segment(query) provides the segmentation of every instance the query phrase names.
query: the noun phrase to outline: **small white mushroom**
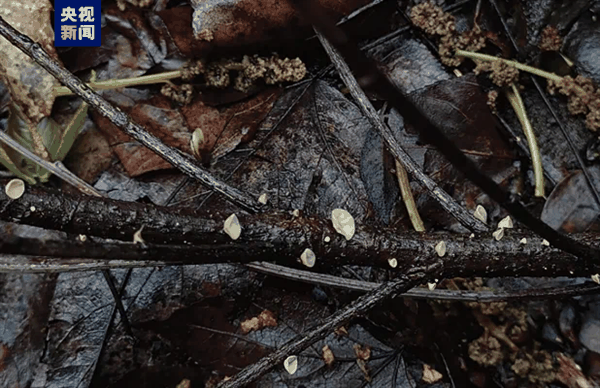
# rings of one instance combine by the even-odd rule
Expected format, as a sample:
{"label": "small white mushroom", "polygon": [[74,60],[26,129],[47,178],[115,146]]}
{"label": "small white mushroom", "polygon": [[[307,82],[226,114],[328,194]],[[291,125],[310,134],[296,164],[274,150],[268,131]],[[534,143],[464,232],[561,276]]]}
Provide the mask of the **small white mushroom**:
{"label": "small white mushroom", "polygon": [[484,207],[478,204],[474,212],[474,217],[478,219],[484,223],[486,223],[487,219],[487,213]]}
{"label": "small white mushroom", "polygon": [[136,244],[145,244],[145,242],[143,238],[142,239],[142,234],[141,234],[144,227],[142,224],[142,227],[134,233],[133,238],[133,242]]}
{"label": "small white mushroom", "polygon": [[200,159],[201,158],[200,149],[204,142],[204,136],[203,132],[201,128],[196,128],[193,133],[190,142],[190,147],[194,156],[198,159]]}
{"label": "small white mushroom", "polygon": [[444,241],[440,241],[435,247],[435,251],[436,251],[439,257],[443,257],[445,255],[446,251],[446,244]]}
{"label": "small white mushroom", "polygon": [[236,215],[235,214],[231,214],[225,221],[223,230],[227,234],[234,240],[238,239],[240,237],[241,233],[241,226],[239,221]]}
{"label": "small white mushroom", "polygon": [[545,246],[550,246],[550,244],[546,239],[542,239],[544,240],[540,243]]}
{"label": "small white mushroom", "polygon": [[295,217],[299,217],[300,215],[300,211],[299,209],[295,209],[294,211],[293,209],[292,215]]}
{"label": "small white mushroom", "polygon": [[593,281],[599,284],[600,284],[600,274],[594,274],[596,275],[592,275],[591,278]]}
{"label": "small white mushroom", "polygon": [[519,244],[527,244],[527,240],[526,238],[522,238],[519,242],[521,243]]}
{"label": "small white mushroom", "polygon": [[470,239],[473,239],[475,236],[474,232],[473,234],[472,232],[469,236]]}
{"label": "small white mushroom", "polygon": [[389,260],[388,258],[388,262],[391,268],[396,268],[398,263],[397,261],[398,260],[394,258],[390,258]]}
{"label": "small white mushroom", "polygon": [[427,285],[429,290],[432,291],[436,288],[438,280],[439,279],[435,279],[434,282],[429,283],[428,281]]}
{"label": "small white mushroom", "polygon": [[312,268],[315,264],[316,260],[316,256],[312,250],[307,248],[304,251],[301,255],[301,263],[310,268]]}
{"label": "small white mushroom", "polygon": [[325,244],[326,243],[329,243],[331,240],[332,239],[328,236],[327,235],[324,239]]}
{"label": "small white mushroom", "polygon": [[264,193],[260,195],[258,199],[258,202],[264,205],[267,204],[268,198],[266,193]]}
{"label": "small white mushroom", "polygon": [[83,234],[80,234],[78,237],[78,238],[81,242],[85,242],[87,240],[87,236]]}
{"label": "small white mushroom", "polygon": [[346,238],[346,240],[350,240],[353,236],[355,232],[355,223],[353,218],[350,213],[345,210],[341,209],[334,209],[331,216],[333,225],[335,230]]}
{"label": "small white mushroom", "polygon": [[31,206],[30,209],[31,212],[35,212],[36,210],[35,206]]}
{"label": "small white mushroom", "polygon": [[495,241],[499,241],[503,238],[504,234],[504,228],[499,228],[499,229],[494,232],[493,233],[493,237],[497,240]]}
{"label": "small white mushroom", "polygon": [[9,181],[5,187],[5,194],[12,199],[17,199],[21,197],[24,193],[25,189],[25,184],[23,180],[19,179],[11,179],[13,180]]}
{"label": "small white mushroom", "polygon": [[513,228],[513,222],[510,216],[507,216],[501,220],[498,224],[498,228]]}
{"label": "small white mushroom", "polygon": [[298,363],[297,356],[289,356],[284,362],[284,367],[289,374],[292,375],[297,371]]}

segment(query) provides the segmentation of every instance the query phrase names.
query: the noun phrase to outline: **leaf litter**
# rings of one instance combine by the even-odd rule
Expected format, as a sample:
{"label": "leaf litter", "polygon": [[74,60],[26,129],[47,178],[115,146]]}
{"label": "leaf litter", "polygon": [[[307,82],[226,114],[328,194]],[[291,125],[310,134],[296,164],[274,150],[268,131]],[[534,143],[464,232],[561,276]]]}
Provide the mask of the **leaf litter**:
{"label": "leaf litter", "polygon": [[[370,206],[375,206],[370,203],[373,197],[364,186],[366,185],[370,186],[361,175],[360,169],[352,169],[352,166],[358,165],[357,161],[361,161],[364,150],[356,146],[356,139],[363,140],[367,137],[368,129],[361,128],[361,125],[356,125],[355,121],[360,122],[360,115],[353,115],[353,111],[352,104],[347,101],[338,93],[324,84],[319,84],[316,88],[318,92],[311,97],[316,98],[315,105],[319,108],[317,114],[326,118],[320,117],[325,122],[318,125],[320,132],[312,130],[316,126],[310,127],[307,124],[312,117],[304,112],[304,116],[294,113],[301,118],[298,120],[292,120],[292,124],[300,123],[304,125],[294,125],[297,132],[291,132],[292,128],[284,128],[283,130],[288,132],[283,136],[272,135],[276,138],[265,146],[262,142],[261,147],[257,153],[258,157],[267,160],[267,163],[278,166],[279,170],[279,176],[287,176],[287,179],[270,180],[263,177],[255,177],[256,193],[268,193],[270,200],[277,201],[275,206],[292,209],[301,209],[309,214],[326,214],[331,211],[333,205],[347,207],[347,203],[354,204],[355,209],[363,209],[363,212],[357,211],[356,214],[362,215],[356,219],[364,220],[369,214]],[[216,267],[208,268],[185,267],[186,276],[179,277],[183,272],[183,268],[176,267],[159,271],[145,269],[138,271],[145,273],[145,283],[137,288],[140,293],[137,297],[131,297],[136,301],[143,300],[143,303],[138,302],[141,309],[152,310],[151,303],[160,302],[154,313],[161,320],[167,319],[178,311],[183,305],[181,301],[184,293],[187,295],[191,294],[187,288],[195,288],[202,295],[216,295],[229,289],[236,280],[236,276],[220,278],[223,273],[229,273],[229,269],[222,270],[229,267],[234,272],[230,266],[221,267],[221,272],[215,270]],[[242,142],[238,140],[234,140],[233,144],[223,154],[221,159],[216,161],[215,169],[225,175],[232,170],[231,165],[236,161],[235,157]],[[414,141],[417,151],[414,152],[422,161],[423,165],[428,167],[436,173],[440,171],[444,172],[444,167],[441,161],[436,163],[434,156],[430,150],[418,143],[418,138]],[[72,338],[80,341],[84,341],[83,334],[80,338],[75,335],[78,329],[68,329],[74,334],[64,332],[68,327],[61,327],[60,319],[57,319],[55,329],[52,335],[65,340],[59,346],[65,346],[65,349],[69,349],[67,344]],[[121,92],[107,92],[114,99],[119,99],[133,107],[137,98],[143,97],[144,93],[140,93],[135,91],[125,91],[125,93]],[[449,111],[453,109],[461,115],[464,111],[453,106],[454,100],[434,94],[433,99],[436,103],[429,103],[434,105],[436,110],[440,109],[445,105],[450,105]],[[296,155],[288,155],[284,153],[287,148],[291,148],[289,144],[297,144],[307,146],[310,151],[306,152],[303,159],[301,154],[299,160]],[[555,156],[553,160],[556,166],[551,172],[555,177],[560,178],[564,177],[566,169],[562,156]],[[63,318],[68,322],[79,316],[72,311],[61,312],[60,306],[55,306],[54,316]],[[192,278],[198,278],[203,276],[216,276],[213,280],[219,279],[219,281],[211,282],[201,282],[201,286],[192,286],[190,282]],[[350,114],[350,120],[345,120],[338,118],[325,115],[323,111],[327,111],[332,106],[340,111],[340,117]],[[318,166],[319,171],[310,176],[297,177],[294,175],[303,170],[305,166],[312,167]],[[308,133],[318,139],[319,135],[327,141],[317,141],[307,142],[298,135],[298,132],[303,133]],[[64,294],[59,289],[57,302],[63,299],[62,304],[72,303],[66,302],[69,298],[74,299],[78,298],[77,294],[68,295]],[[390,201],[377,211],[379,220],[385,222],[383,214],[389,214]],[[469,196],[462,194],[465,197],[460,197],[460,190],[457,190],[454,195],[460,198],[464,198],[467,203],[475,203],[474,199],[474,195]],[[353,365],[357,375],[356,380],[362,382],[365,376],[364,371],[360,370]],[[93,352],[98,350],[100,346],[94,345],[90,356],[89,356],[90,363],[86,364],[88,367],[94,363],[94,357]],[[101,297],[90,294],[92,300],[105,301],[110,300],[107,294]],[[78,376],[79,381],[84,381],[90,377],[88,376],[81,377],[81,370],[77,369],[72,376]],[[260,139],[261,133],[267,135],[268,129],[258,128],[256,135],[257,139],[264,140]],[[244,179],[252,169],[246,169],[239,173],[238,179]],[[337,374],[328,375],[329,379],[323,383],[331,383],[335,377],[343,374],[336,370]],[[489,134],[487,132],[475,141],[485,144],[486,138]],[[350,132],[356,131],[354,134],[350,135],[348,130],[339,127],[347,125],[349,122],[354,126],[350,128]],[[102,282],[87,277],[85,280],[92,284],[97,283],[99,288]],[[301,183],[297,193],[290,194],[295,183]],[[256,170],[268,171],[269,168],[256,163]],[[49,382],[58,381],[58,375],[54,374],[50,374]],[[172,283],[168,281],[171,277],[181,279],[181,285],[176,282]],[[322,197],[321,193],[329,193],[326,201],[316,201]],[[385,194],[380,197],[389,201],[389,194],[385,189],[381,189]],[[83,311],[88,311],[90,306],[84,303],[79,307]],[[177,302],[168,302],[169,295],[174,295],[176,300],[181,297]],[[385,349],[385,345],[378,344],[372,348],[384,349],[390,352],[390,348]],[[134,309],[134,314],[145,319],[148,317]],[[142,56],[142,58],[151,57],[155,59],[160,58],[160,55],[156,56],[156,50],[153,55]],[[151,287],[151,291],[146,296],[146,292],[141,292],[144,287]],[[146,114],[156,120],[164,113],[162,112],[158,115]],[[248,272],[236,272],[237,276],[249,276]],[[266,181],[269,185],[272,182],[278,182],[277,185],[266,186],[267,190],[264,190]],[[301,104],[310,105],[310,100],[304,99]],[[460,120],[468,120],[472,118],[465,114]],[[51,347],[53,354],[60,354],[59,350]],[[498,167],[498,175],[501,175],[504,167]],[[287,184],[287,189],[281,190],[282,182]],[[340,357],[336,349],[332,347],[333,351],[336,357]],[[229,279],[232,284],[221,282],[225,278]],[[81,296],[86,295],[82,285],[80,292]],[[399,126],[404,132],[410,132],[410,127],[409,129]],[[512,174],[509,167],[509,173],[503,176],[504,179]],[[182,142],[181,147],[189,146],[189,143]],[[339,203],[339,197],[344,198],[345,203]],[[252,147],[254,139],[250,139],[249,147]],[[508,159],[513,158],[509,153],[504,156]],[[488,153],[492,159],[498,155]],[[357,328],[361,326],[351,326],[350,331]],[[188,135],[195,128],[188,128]],[[213,313],[218,311],[218,307],[211,310]],[[132,290],[130,295],[135,295],[136,290]],[[333,149],[333,152],[328,152],[327,147]],[[403,373],[394,373],[394,376],[398,376]],[[424,90],[419,90],[421,94],[426,93]],[[126,54],[120,58],[125,58],[130,54]],[[440,175],[442,181],[446,176]],[[347,194],[354,189],[355,193]],[[88,357],[87,355],[82,353],[82,357]],[[421,366],[421,370],[425,370],[425,366]],[[381,154],[385,153],[382,146]],[[339,381],[340,385],[347,383]],[[440,120],[447,120],[443,116]],[[405,79],[412,81],[410,77]],[[422,88],[416,86],[416,90]],[[273,147],[275,151],[271,151],[272,145]],[[332,159],[331,154],[336,155]],[[317,194],[311,194],[311,192],[317,192]],[[121,273],[116,277],[122,277]],[[455,118],[456,122],[461,122]],[[553,149],[549,145],[548,149]],[[190,276],[189,273],[196,274]],[[101,309],[97,311],[105,312]],[[414,380],[419,381],[419,377]],[[236,176],[232,177],[235,181]],[[184,288],[188,291],[183,292]],[[455,84],[449,83],[449,86]],[[466,146],[462,149],[468,149]],[[71,281],[77,282],[77,279]],[[98,321],[99,327],[102,327]],[[424,72],[420,74],[428,74]],[[335,101],[332,105],[331,101]],[[264,120],[268,122],[268,118]],[[355,134],[359,134],[358,138]],[[352,210],[351,214],[355,214]],[[60,334],[60,330],[64,331]],[[55,334],[57,330],[59,334]],[[202,276],[197,276],[201,273]],[[238,282],[242,279],[237,279]],[[217,305],[222,302],[217,302]],[[363,142],[357,144],[363,144]]]}

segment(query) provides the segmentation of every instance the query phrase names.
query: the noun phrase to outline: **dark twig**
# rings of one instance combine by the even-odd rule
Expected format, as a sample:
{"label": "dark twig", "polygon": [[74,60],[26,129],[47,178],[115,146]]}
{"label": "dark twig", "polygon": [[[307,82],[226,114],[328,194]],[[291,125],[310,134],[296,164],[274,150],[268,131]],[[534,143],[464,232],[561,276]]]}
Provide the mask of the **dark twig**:
{"label": "dark twig", "polygon": [[[365,313],[377,305],[384,299],[407,290],[423,281],[425,277],[425,268],[414,268],[411,272],[404,275],[392,282],[387,283],[365,295],[360,297],[349,305],[328,317],[325,323],[307,333],[300,339],[291,341],[274,352],[250,366],[245,368],[230,379],[219,384],[217,388],[241,388],[254,381],[277,365],[281,364],[289,355],[297,354],[316,342],[324,338],[335,329],[352,319]],[[426,271],[436,271],[432,267]]]}
{"label": "dark twig", "polygon": [[[431,299],[448,301],[475,302],[484,303],[502,301],[543,299],[562,298],[593,294],[600,292],[600,285],[590,281],[583,284],[563,287],[555,287],[535,288],[519,291],[489,291],[485,290],[479,291],[436,289],[432,290],[421,288],[413,288],[401,296],[417,299]],[[370,292],[383,284],[377,283],[338,277],[330,275],[290,268],[275,264],[263,262],[246,264],[250,269],[269,275],[316,285],[338,288],[351,291]]]}
{"label": "dark twig", "polygon": [[[317,266],[332,266],[351,263],[389,268],[388,258],[397,258],[397,272],[425,260],[444,260],[447,274],[487,276],[492,275],[485,267],[504,269],[504,275],[540,276],[577,275],[589,276],[600,271],[599,262],[592,257],[578,258],[541,244],[541,238],[509,230],[501,241],[497,241],[490,235],[481,235],[471,239],[464,235],[450,233],[398,235],[397,230],[358,224],[354,238],[349,241],[336,233],[330,220],[325,220],[315,217],[295,217],[285,212],[273,212],[254,215],[238,214],[242,229],[241,237],[233,242],[222,230],[224,220],[229,215],[213,215],[214,219],[204,219],[180,214],[171,208],[90,197],[85,201],[38,186],[30,188],[19,200],[11,200],[0,191],[0,219],[77,234],[83,233],[88,235],[132,241],[133,232],[145,224],[143,236],[148,246],[101,241],[95,243],[91,237],[85,243],[72,238],[62,244],[58,242],[39,246],[40,251],[33,245],[20,246],[14,240],[11,244],[8,232],[2,233],[7,241],[0,251],[34,255],[42,254],[57,257],[77,257],[168,261],[194,264],[224,262],[272,261],[282,264],[294,264],[305,248],[310,247],[317,256]],[[445,256],[439,259],[433,248],[440,240],[444,240],[447,248]],[[577,235],[577,242],[598,245],[594,235]],[[210,257],[197,257],[202,252]],[[526,237],[526,245],[518,242]],[[325,237],[330,237],[330,242],[324,243]]]}
{"label": "dark twig", "polygon": [[[112,295],[115,300],[116,309],[122,317],[122,321],[125,331],[129,336],[133,337],[133,333],[125,310],[122,303],[121,296],[123,290],[124,290],[128,276],[126,278],[120,291],[117,289],[109,270],[101,270],[102,273],[110,289]],[[114,310],[111,316],[111,322],[114,315]]]}
{"label": "dark twig", "polygon": [[485,224],[471,215],[466,209],[461,206],[449,195],[443,190],[428,176],[422,171],[406,151],[402,147],[395,138],[390,128],[384,124],[366,95],[361,88],[347,65],[337,52],[317,30],[317,35],[322,44],[338,71],[345,84],[348,88],[358,106],[371,123],[379,132],[385,141],[391,153],[396,159],[401,161],[406,170],[415,178],[444,209],[466,227],[471,230],[481,232],[490,230]]}
{"label": "dark twig", "polygon": [[[72,236],[40,239],[7,231],[0,234],[0,253],[4,254],[42,257],[46,266],[52,258],[100,260],[108,256],[113,260],[136,261],[157,261],[170,264],[248,263],[258,261],[267,261],[285,265],[296,266],[302,253],[307,247],[312,247],[317,259],[315,269],[344,265],[358,265],[385,268],[401,273],[417,265],[437,266],[443,264],[443,272],[438,278],[448,278],[456,276],[587,276],[600,272],[600,262],[574,257],[558,249],[543,245],[541,239],[527,235],[527,244],[521,244],[520,240],[526,235],[513,231],[499,242],[490,236],[481,236],[471,239],[464,235],[453,233],[441,233],[424,235],[416,233],[398,235],[396,230],[359,226],[350,242],[335,232],[330,222],[316,218],[286,218],[286,213],[265,213],[239,218],[244,230],[239,240],[233,241],[219,229],[209,232],[202,232],[188,237],[196,242],[189,245],[118,242],[96,238],[79,241]],[[597,235],[583,234],[577,236],[577,241],[591,244],[594,248],[600,246]],[[434,248],[440,240],[445,240],[446,254],[440,258]],[[387,257],[396,257],[395,269],[390,267]],[[8,262],[3,270],[17,270]],[[331,241],[323,243],[323,236],[331,236]]]}
{"label": "dark twig", "polygon": [[249,195],[218,180],[202,168],[199,163],[190,156],[174,148],[167,146],[156,137],[150,134],[138,124],[132,121],[128,115],[120,110],[115,108],[103,98],[74,76],[49,56],[38,43],[33,42],[30,38],[16,30],[0,16],[0,34],[33,59],[41,66],[114,124],[125,132],[156,153],[184,173],[223,195],[233,203],[250,212],[257,212],[261,210],[257,201]]}

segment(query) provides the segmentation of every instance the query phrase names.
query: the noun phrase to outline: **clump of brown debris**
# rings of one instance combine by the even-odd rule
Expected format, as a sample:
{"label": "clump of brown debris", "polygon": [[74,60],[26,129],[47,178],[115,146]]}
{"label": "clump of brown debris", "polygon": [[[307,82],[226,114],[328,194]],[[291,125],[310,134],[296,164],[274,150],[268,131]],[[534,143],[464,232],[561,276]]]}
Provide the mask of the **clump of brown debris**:
{"label": "clump of brown debris", "polygon": [[568,108],[570,113],[574,115],[581,114],[586,114],[586,126],[593,131],[597,131],[600,127],[600,91],[594,85],[591,79],[579,75],[575,78],[568,76],[563,77],[560,81],[548,80],[548,90],[550,94],[555,94],[558,92],[568,97]]}
{"label": "clump of brown debris", "polygon": [[[411,13],[411,20],[415,25],[431,35],[440,36],[439,52],[442,63],[448,66],[455,67],[459,66],[462,62],[464,58],[453,55],[456,50],[462,50],[476,52],[485,47],[486,43],[486,36],[479,26],[475,25],[472,30],[464,32],[460,34],[456,32],[455,20],[453,16],[431,2],[425,2],[412,8]],[[518,79],[519,71],[514,67],[501,62],[487,62],[474,60],[477,64],[475,71],[476,74],[486,71],[490,72],[490,79],[497,85],[501,87],[508,86]]]}
{"label": "clump of brown debris", "polygon": [[440,40],[439,51],[442,63],[448,66],[454,67],[459,66],[462,62],[463,58],[454,56],[454,52],[458,49],[472,51],[477,51],[485,47],[486,41],[484,33],[477,25],[471,30],[459,34],[456,30],[455,20],[454,16],[446,12],[440,7],[430,2],[427,2],[414,6],[411,11],[411,19],[414,25],[420,28],[430,35],[440,36]]}
{"label": "clump of brown debris", "polygon": [[193,86],[189,84],[176,85],[170,82],[166,82],[161,89],[161,94],[169,98],[174,101],[184,105],[188,104],[192,101],[193,95]]}
{"label": "clump of brown debris", "polygon": [[562,40],[556,27],[552,26],[546,26],[542,31],[540,40],[539,47],[541,51],[559,51],[562,45]]}
{"label": "clump of brown debris", "polygon": [[519,71],[513,66],[503,61],[495,61],[491,62],[483,61],[478,61],[475,69],[474,70],[475,74],[479,74],[482,72],[491,72],[489,76],[493,83],[498,86],[503,87],[508,86],[517,81],[519,76]]}
{"label": "clump of brown debris", "polygon": [[[263,57],[246,55],[240,62],[229,59],[215,61],[208,63],[201,59],[189,61],[181,68],[181,79],[188,82],[201,75],[203,75],[206,86],[218,88],[225,88],[232,85],[231,72],[236,73],[233,82],[233,89],[246,93],[253,89],[261,79],[268,85],[286,82],[298,82],[306,76],[306,66],[300,59],[280,58],[276,55],[267,58]],[[191,85],[185,84],[178,86],[169,82],[163,86],[161,93],[175,101],[184,104],[191,102],[193,89]]]}
{"label": "clump of brown debris", "polygon": [[280,58],[276,55],[269,57],[250,56],[246,55],[241,61],[227,60],[221,60],[212,62],[208,64],[201,60],[192,61],[185,65],[182,71],[182,79],[189,80],[203,73],[207,85],[212,87],[223,88],[232,85],[230,72],[238,72],[233,81],[233,86],[236,90],[247,92],[256,85],[258,81],[262,79],[266,84],[271,85],[284,82],[297,82],[303,79],[306,75],[306,68],[303,62],[298,58],[293,59],[287,58]]}

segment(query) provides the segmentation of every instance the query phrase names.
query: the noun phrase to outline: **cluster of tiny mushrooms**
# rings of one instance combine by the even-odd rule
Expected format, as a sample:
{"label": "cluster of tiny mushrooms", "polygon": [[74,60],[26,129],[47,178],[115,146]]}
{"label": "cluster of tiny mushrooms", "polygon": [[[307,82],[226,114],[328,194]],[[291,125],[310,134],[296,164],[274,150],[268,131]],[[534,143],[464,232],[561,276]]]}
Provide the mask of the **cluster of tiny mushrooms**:
{"label": "cluster of tiny mushrooms", "polygon": [[[351,214],[344,209],[336,208],[331,213],[331,218],[334,229],[348,241],[354,236],[355,230],[355,223]],[[241,236],[242,227],[237,216],[234,212],[224,222],[223,230],[231,239],[236,240]],[[25,182],[20,179],[13,179],[5,185],[5,192],[9,198],[16,200],[24,194],[25,188]],[[513,228],[513,222],[510,216],[506,216],[498,224],[497,228],[492,234],[497,241],[501,240],[504,235],[504,230]],[[307,267],[312,268],[316,262],[316,255],[310,248],[306,248],[300,256],[300,262]],[[483,206],[478,205],[474,212],[474,217],[485,223],[487,222],[487,212]],[[439,257],[443,257],[446,253],[447,247],[445,241],[441,240],[435,245],[434,249]],[[139,243],[143,242],[141,236],[142,226],[134,235],[134,242]],[[391,257],[388,261],[391,268],[396,268],[398,264],[397,259]],[[262,194],[258,199],[260,203],[267,204],[267,194]],[[428,283],[429,289],[434,289],[436,283]],[[541,244],[545,246],[550,246],[548,241],[544,239]],[[296,210],[291,213],[295,216],[299,216],[300,212]],[[520,244],[526,244],[527,240],[524,238],[520,240]],[[324,240],[327,244],[331,239],[327,235]],[[470,238],[475,236],[471,233]]]}

